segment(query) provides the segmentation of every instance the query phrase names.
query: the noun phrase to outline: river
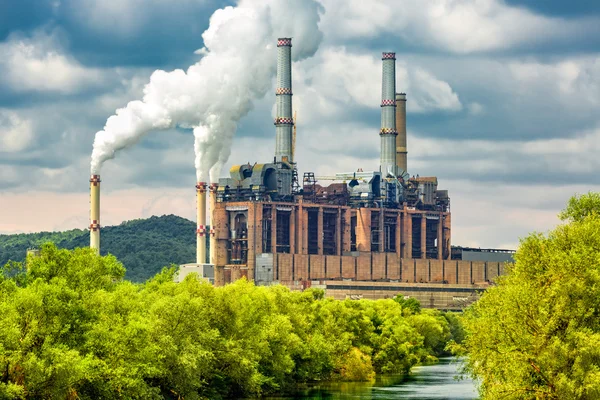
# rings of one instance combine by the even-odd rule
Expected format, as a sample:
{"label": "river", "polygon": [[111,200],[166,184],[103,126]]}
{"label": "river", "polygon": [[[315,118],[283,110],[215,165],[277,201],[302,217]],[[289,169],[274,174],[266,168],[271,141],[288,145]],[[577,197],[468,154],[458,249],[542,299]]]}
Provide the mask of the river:
{"label": "river", "polygon": [[477,399],[478,395],[473,381],[469,379],[459,380],[454,379],[458,374],[458,366],[453,358],[442,358],[438,364],[414,367],[409,377],[395,376],[383,376],[374,383],[334,383],[312,387],[300,392],[292,397],[278,397],[277,400],[292,399],[354,399],[372,400],[379,399],[402,399],[439,400],[443,399],[454,400],[462,400]]}

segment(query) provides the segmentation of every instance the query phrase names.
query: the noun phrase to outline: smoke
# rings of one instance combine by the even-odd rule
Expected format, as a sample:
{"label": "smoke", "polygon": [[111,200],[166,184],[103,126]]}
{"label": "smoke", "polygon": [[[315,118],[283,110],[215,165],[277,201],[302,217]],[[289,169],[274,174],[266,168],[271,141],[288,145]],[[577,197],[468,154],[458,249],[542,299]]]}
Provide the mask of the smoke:
{"label": "smoke", "polygon": [[[217,181],[222,165],[227,161],[238,121],[253,108],[253,100],[263,97],[271,87],[276,70],[276,41],[278,37],[294,37],[293,62],[313,56],[323,37],[318,28],[321,7],[315,0],[240,0],[237,6],[218,10],[211,16],[209,28],[202,35],[205,47],[196,52],[204,57],[185,71],[179,69],[169,72],[158,70],[153,73],[149,83],[145,86],[143,99],[130,102],[108,119],[103,130],[96,133],[91,160],[91,172],[99,175],[102,164],[107,160],[114,158],[117,151],[134,145],[149,132],[169,129],[176,126],[194,128],[195,148],[195,164],[198,181]],[[266,120],[264,126],[271,126]]]}

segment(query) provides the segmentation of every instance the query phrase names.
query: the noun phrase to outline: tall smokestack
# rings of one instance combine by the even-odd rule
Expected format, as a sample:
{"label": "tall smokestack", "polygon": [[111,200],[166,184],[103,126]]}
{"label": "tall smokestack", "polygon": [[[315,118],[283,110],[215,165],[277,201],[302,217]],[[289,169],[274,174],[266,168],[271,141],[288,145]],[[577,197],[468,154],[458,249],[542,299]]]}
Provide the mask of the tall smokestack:
{"label": "tall smokestack", "polygon": [[276,147],[275,156],[277,162],[287,161],[288,162],[293,162],[292,151],[292,130],[293,126],[292,105],[291,59],[292,38],[279,38],[277,44],[278,49],[277,60],[277,74],[276,103],[277,108],[275,121],[276,131]]}
{"label": "tall smokestack", "polygon": [[196,232],[197,236],[197,257],[196,264],[202,264],[206,263],[206,182],[198,182],[196,186],[197,196],[197,228]]}
{"label": "tall smokestack", "polygon": [[382,91],[381,114],[381,126],[380,135],[381,139],[380,162],[381,171],[383,176],[387,176],[387,173],[396,174],[396,137],[398,133],[396,129],[395,96],[396,92],[395,73],[395,53],[385,52],[382,55]]}
{"label": "tall smokestack", "polygon": [[406,93],[396,93],[396,129],[398,133],[396,144],[396,156],[397,174],[400,175],[404,172],[407,172],[407,141],[406,118]]}
{"label": "tall smokestack", "polygon": [[210,244],[209,263],[215,266],[216,260],[216,251],[217,243],[216,236],[215,213],[214,211],[216,206],[218,183],[211,183],[209,189],[209,204],[210,226]]}
{"label": "tall smokestack", "polygon": [[90,248],[95,249],[98,254],[100,253],[100,184],[101,180],[99,175],[91,175],[90,182]]}

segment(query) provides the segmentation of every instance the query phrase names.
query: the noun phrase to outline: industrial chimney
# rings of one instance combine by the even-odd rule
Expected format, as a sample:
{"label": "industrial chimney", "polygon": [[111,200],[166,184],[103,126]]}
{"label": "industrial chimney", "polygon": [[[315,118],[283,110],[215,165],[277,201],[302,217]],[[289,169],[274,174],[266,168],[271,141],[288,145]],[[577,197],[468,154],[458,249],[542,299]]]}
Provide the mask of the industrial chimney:
{"label": "industrial chimney", "polygon": [[95,249],[98,254],[100,253],[100,184],[101,180],[99,175],[91,175],[90,182],[90,248]]}
{"label": "industrial chimney", "polygon": [[217,245],[216,234],[215,213],[215,209],[217,200],[218,183],[211,183],[209,189],[209,204],[210,226],[210,241],[209,264],[216,265],[216,250]]}
{"label": "industrial chimney", "polygon": [[396,115],[395,110],[396,106],[395,97],[396,92],[395,75],[395,53],[385,52],[382,55],[382,91],[381,114],[381,126],[380,135],[381,139],[380,162],[381,174],[384,177],[390,174],[396,175],[396,137],[398,133],[396,129]]}
{"label": "industrial chimney", "polygon": [[397,175],[401,175],[407,171],[407,141],[406,118],[406,93],[396,93],[396,129],[398,133],[396,144],[396,155]]}
{"label": "industrial chimney", "polygon": [[197,198],[197,228],[196,232],[197,238],[197,257],[196,264],[202,264],[206,263],[206,182],[198,182],[196,186]]}
{"label": "industrial chimney", "polygon": [[291,38],[279,38],[277,44],[278,49],[277,60],[276,116],[275,120],[276,132],[276,146],[275,157],[277,162],[293,162],[292,151],[292,130],[294,122],[292,115],[292,93],[291,70]]}

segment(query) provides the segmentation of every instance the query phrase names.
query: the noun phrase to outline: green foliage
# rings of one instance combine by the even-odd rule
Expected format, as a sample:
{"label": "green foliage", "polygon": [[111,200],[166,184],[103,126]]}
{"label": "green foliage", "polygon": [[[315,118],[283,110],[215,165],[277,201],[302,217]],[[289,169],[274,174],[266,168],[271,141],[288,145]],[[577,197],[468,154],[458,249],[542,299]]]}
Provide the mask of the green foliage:
{"label": "green foliage", "polygon": [[[173,263],[182,264],[195,261],[195,223],[186,219],[171,215],[158,217],[154,216],[150,218],[128,221],[116,226],[103,227],[101,234],[101,255],[113,254],[120,260],[127,269],[126,279],[136,282],[143,282],[159,272],[163,266]],[[26,249],[40,246],[47,242],[54,242],[59,248],[72,249],[89,246],[89,231],[76,229],[63,232],[45,232],[29,234],[0,235],[0,265],[4,265],[10,260],[19,262],[25,261]]]}
{"label": "green foliage", "polygon": [[340,370],[340,375],[341,379],[349,381],[370,381],[375,379],[375,372],[372,365],[371,358],[368,354],[366,354],[356,347],[352,347],[343,357],[343,361]]}
{"label": "green foliage", "polygon": [[468,334],[463,349],[468,355],[467,370],[481,382],[480,390],[483,398],[530,399],[600,399],[600,214],[591,211],[598,207],[589,205],[598,201],[597,193],[571,199],[562,216],[571,221],[546,235],[533,234],[523,240],[515,256],[516,261],[508,275],[499,280],[499,285],[488,290],[482,297],[465,315],[465,326]]}
{"label": "green foliage", "polygon": [[292,292],[283,286],[257,287],[243,279],[219,289],[190,275],[180,284],[173,283],[175,267],[166,268],[142,285],[123,280],[125,270],[114,256],[99,256],[87,248],[70,251],[47,244],[42,246],[40,256],[28,258],[25,265],[12,263],[0,270],[0,398],[77,398],[81,399],[156,398],[216,399],[255,396],[284,391],[300,382],[330,379],[351,380],[371,380],[376,372],[408,372],[414,364],[428,361],[443,349],[444,341],[452,339],[446,316],[436,311],[408,312],[395,300],[338,301],[324,297],[323,291]]}
{"label": "green foliage", "polygon": [[599,217],[600,213],[600,192],[588,192],[590,193],[572,197],[569,201],[565,210],[562,211],[559,215],[560,219],[570,221],[574,221],[578,222],[582,221],[585,217],[594,215]]}
{"label": "green foliage", "polygon": [[407,298],[402,294],[398,294],[394,297],[394,301],[401,305],[402,308],[409,314],[417,314],[421,311],[421,307],[420,302],[416,299],[411,297]]}

